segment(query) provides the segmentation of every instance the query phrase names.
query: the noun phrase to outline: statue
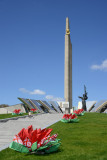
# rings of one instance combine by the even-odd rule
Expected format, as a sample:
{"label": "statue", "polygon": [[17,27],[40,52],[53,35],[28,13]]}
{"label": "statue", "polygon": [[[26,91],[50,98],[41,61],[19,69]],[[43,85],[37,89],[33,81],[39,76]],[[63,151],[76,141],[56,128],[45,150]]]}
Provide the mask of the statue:
{"label": "statue", "polygon": [[82,100],[82,109],[84,109],[84,111],[87,111],[86,104],[86,100],[88,99],[86,90],[86,86],[84,84],[84,92],[83,97],[78,96],[78,98],[81,98]]}

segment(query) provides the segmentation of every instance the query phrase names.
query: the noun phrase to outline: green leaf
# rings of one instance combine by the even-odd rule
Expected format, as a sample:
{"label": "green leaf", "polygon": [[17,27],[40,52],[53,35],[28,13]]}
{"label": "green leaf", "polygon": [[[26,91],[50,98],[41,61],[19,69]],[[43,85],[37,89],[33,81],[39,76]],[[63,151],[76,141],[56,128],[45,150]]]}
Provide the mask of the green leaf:
{"label": "green leaf", "polygon": [[64,119],[61,119],[61,122],[68,123],[70,122],[69,118],[68,120]]}
{"label": "green leaf", "polygon": [[22,153],[29,153],[29,149],[25,146],[19,143],[13,141],[13,143],[12,141],[9,147],[10,148],[14,150],[18,151]]}
{"label": "green leaf", "polygon": [[61,143],[57,143],[59,144],[54,145],[47,150],[45,150],[45,153],[49,153],[57,151],[59,146],[60,146]]}
{"label": "green leaf", "polygon": [[33,143],[31,147],[32,151],[36,150],[37,148],[37,141],[34,143]]}

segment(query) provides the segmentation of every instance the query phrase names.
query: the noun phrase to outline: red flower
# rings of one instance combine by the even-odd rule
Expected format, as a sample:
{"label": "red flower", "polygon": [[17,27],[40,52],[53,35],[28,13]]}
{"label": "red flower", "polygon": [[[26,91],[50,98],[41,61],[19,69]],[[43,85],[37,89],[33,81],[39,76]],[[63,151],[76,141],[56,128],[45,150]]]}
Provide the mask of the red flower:
{"label": "red flower", "polygon": [[84,110],[82,109],[77,109],[79,110],[75,110],[74,113],[78,115],[82,113]]}
{"label": "red flower", "polygon": [[38,110],[36,109],[31,109],[31,112],[36,112]]}
{"label": "red flower", "polygon": [[19,138],[18,139],[18,140],[17,139],[17,138],[14,138],[13,141],[17,141],[15,140],[20,141],[19,142],[23,143],[23,145],[28,146],[26,147],[31,148],[32,144],[35,142],[37,142],[37,148],[41,147],[46,140],[48,139],[49,140],[45,143],[47,143],[51,140],[52,140],[56,139],[57,135],[57,134],[54,135],[50,137],[50,132],[51,134],[52,129],[48,128],[47,130],[46,128],[41,130],[42,129],[38,129],[34,130],[33,129],[32,125],[27,128],[28,129],[23,128],[18,134],[18,135],[15,136]]}
{"label": "red flower", "polygon": [[74,119],[78,117],[74,114],[73,115],[71,114],[70,114],[70,119]]}
{"label": "red flower", "polygon": [[53,129],[47,128],[49,129],[44,128],[46,129],[36,129],[34,131],[32,125],[27,128],[28,129],[23,128],[18,134],[19,135],[15,135],[15,136],[12,143],[11,143],[9,147],[10,147],[10,148],[23,153],[27,153],[31,152],[36,153],[50,153],[56,151],[57,151],[57,150],[60,145],[59,140],[61,139],[56,139],[57,135],[58,134],[55,134],[51,136],[50,135],[50,134],[52,130]]}
{"label": "red flower", "polygon": [[19,114],[21,110],[22,109],[15,109],[13,112],[17,114]]}
{"label": "red flower", "polygon": [[66,119],[66,120],[70,119],[74,119],[78,117],[74,114],[64,114],[62,118],[62,119]]}

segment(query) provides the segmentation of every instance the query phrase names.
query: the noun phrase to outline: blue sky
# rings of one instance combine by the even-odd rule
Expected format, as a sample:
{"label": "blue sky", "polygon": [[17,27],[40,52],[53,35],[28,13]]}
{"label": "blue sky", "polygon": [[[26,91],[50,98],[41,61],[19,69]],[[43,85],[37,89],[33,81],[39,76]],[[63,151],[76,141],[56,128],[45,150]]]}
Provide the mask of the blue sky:
{"label": "blue sky", "polygon": [[78,96],[82,96],[84,84],[86,85],[88,93],[88,100],[91,101],[95,100],[98,101],[102,99],[107,99],[107,28],[107,0],[38,0],[0,0],[0,76],[0,104],[7,104],[11,105],[16,104],[21,102],[16,97],[39,99],[45,99],[62,100],[64,97],[64,51],[65,29],[65,21],[67,16],[69,16],[72,47],[73,61],[73,106],[77,106],[79,100]]}

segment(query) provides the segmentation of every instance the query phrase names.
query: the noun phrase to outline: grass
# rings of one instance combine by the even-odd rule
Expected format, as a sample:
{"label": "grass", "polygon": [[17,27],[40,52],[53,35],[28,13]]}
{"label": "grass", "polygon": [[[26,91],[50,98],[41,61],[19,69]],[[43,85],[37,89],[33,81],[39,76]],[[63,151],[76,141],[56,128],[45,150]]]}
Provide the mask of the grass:
{"label": "grass", "polygon": [[[28,113],[24,113],[19,115],[13,115],[10,113],[8,114],[0,114],[0,119],[10,118],[15,117],[28,115]],[[33,113],[31,114],[35,114],[37,113]]]}
{"label": "grass", "polygon": [[53,127],[53,133],[58,133],[58,138],[62,139],[61,140],[61,145],[58,151],[59,152],[43,155],[31,155],[17,152],[8,148],[0,152],[0,160],[47,160],[107,160],[107,116],[106,114],[94,113],[85,113],[85,115],[78,118],[80,119],[79,123],[65,123],[59,122],[51,126],[52,129]]}

